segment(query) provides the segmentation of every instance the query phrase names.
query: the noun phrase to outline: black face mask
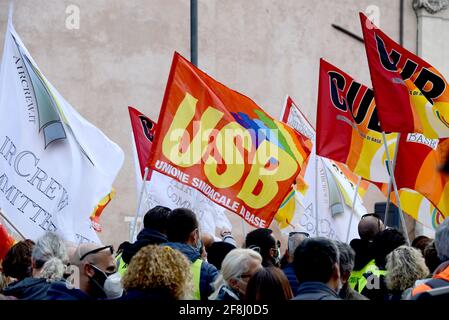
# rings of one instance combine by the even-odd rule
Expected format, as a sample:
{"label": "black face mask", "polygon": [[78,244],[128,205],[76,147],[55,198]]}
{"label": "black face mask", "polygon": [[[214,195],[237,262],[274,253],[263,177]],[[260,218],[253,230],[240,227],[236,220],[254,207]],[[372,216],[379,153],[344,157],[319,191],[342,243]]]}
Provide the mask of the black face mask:
{"label": "black face mask", "polygon": [[92,291],[91,295],[97,298],[107,298],[106,294],[104,290],[104,284],[108,276],[112,274],[113,273],[107,273],[101,270],[97,267],[96,266],[91,264],[91,268],[92,266],[94,270],[94,274],[91,278],[89,276],[90,282],[92,285]]}

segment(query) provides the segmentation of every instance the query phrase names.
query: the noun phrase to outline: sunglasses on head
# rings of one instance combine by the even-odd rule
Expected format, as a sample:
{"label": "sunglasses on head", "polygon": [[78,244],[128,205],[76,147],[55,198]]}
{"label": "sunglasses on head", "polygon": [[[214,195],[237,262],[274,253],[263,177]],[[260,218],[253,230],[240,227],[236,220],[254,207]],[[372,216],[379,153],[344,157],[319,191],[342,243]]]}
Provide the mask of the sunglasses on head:
{"label": "sunglasses on head", "polygon": [[251,245],[247,248],[250,249],[259,253],[261,253],[261,248],[259,246],[253,245]]}
{"label": "sunglasses on head", "polygon": [[111,245],[107,245],[87,252],[81,256],[80,257],[80,261],[81,261],[87,256],[91,254],[94,254],[104,250],[109,249],[111,254],[111,256],[114,252],[113,246]]}
{"label": "sunglasses on head", "polygon": [[382,220],[380,216],[378,214],[374,213],[368,213],[363,215],[362,215],[361,219],[363,219],[367,217],[370,217],[371,216],[376,218],[380,220]]}
{"label": "sunglasses on head", "polygon": [[301,235],[302,235],[308,238],[310,237],[310,234],[306,232],[294,231],[295,232],[290,232],[288,236],[291,237],[298,234]]}

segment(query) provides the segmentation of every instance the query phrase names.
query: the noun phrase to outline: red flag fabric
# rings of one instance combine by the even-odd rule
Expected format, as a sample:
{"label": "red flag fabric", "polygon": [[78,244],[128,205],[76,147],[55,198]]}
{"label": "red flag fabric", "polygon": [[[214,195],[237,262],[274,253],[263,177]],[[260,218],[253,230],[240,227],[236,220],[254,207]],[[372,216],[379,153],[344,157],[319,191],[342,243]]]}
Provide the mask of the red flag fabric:
{"label": "red flag fabric", "polygon": [[0,226],[0,262],[2,261],[11,247],[14,243],[15,241],[13,237],[9,235],[9,234],[6,228],[1,223]]}
{"label": "red flag fabric", "polygon": [[[345,164],[357,175],[374,182],[388,183],[389,177],[386,165],[386,158],[385,148],[377,114],[373,91],[367,87],[357,82],[350,76],[341,70],[322,59],[320,65],[319,90],[317,113],[317,154]],[[393,155],[397,134],[386,134],[390,153]]]}
{"label": "red flag fabric", "polygon": [[291,190],[294,182],[310,152],[311,145],[309,140],[297,133],[293,129],[269,116],[249,98],[224,86],[194,66],[179,54],[175,53],[159,118],[154,142],[148,163],[149,168],[171,177],[198,190],[219,205],[239,215],[255,227],[268,227],[282,202]]}
{"label": "red flag fabric", "polygon": [[153,143],[156,127],[156,123],[136,109],[130,106],[128,108],[131,122],[134,139],[136,147],[139,164],[142,177],[143,179],[144,175],[145,167],[149,158],[152,143]]}
{"label": "red flag fabric", "polygon": [[396,182],[399,189],[404,188],[415,190],[427,198],[445,218],[449,216],[449,177],[441,172],[439,169],[444,163],[447,157],[449,149],[449,139],[429,139],[421,134],[416,133],[412,133],[407,135],[401,135],[396,161],[395,174]]}
{"label": "red flag fabric", "polygon": [[387,132],[416,133],[421,133],[430,138],[438,138],[449,137],[449,86],[442,74],[428,63],[404,48],[395,42],[373,24],[364,14],[360,13],[361,22],[372,83],[382,129]]}

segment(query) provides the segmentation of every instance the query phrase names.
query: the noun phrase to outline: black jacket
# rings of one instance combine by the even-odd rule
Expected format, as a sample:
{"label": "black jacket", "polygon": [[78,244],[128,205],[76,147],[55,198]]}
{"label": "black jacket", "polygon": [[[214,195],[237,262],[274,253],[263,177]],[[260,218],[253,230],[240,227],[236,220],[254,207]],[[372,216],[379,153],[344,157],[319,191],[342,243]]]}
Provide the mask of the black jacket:
{"label": "black jacket", "polygon": [[[212,285],[216,278],[218,274],[217,268],[208,262],[204,261],[201,266],[200,277],[200,290],[201,300],[208,300],[208,297],[213,293],[214,289]],[[188,258],[191,263],[195,262],[200,256],[199,252],[189,245],[183,243],[173,242],[169,242],[164,245],[166,245],[181,252]]]}
{"label": "black jacket", "polygon": [[56,282],[52,284],[47,293],[46,300],[97,300],[88,295],[82,291],[78,289],[70,289],[67,287],[65,282]]}
{"label": "black jacket", "polygon": [[325,284],[321,282],[306,282],[299,285],[298,289],[297,294],[292,300],[340,300],[336,292],[330,288]]}
{"label": "black jacket", "polygon": [[133,243],[127,241],[122,243],[119,248],[122,250],[122,257],[123,261],[128,265],[132,257],[142,248],[148,245],[158,245],[167,242],[167,236],[153,229],[145,228],[139,232],[137,236],[137,240]]}
{"label": "black jacket", "polygon": [[20,281],[12,283],[4,289],[3,294],[7,296],[13,296],[21,300],[43,300],[47,297],[47,292],[52,284],[51,282],[47,282],[47,280],[42,278],[35,278],[29,277]]}
{"label": "black jacket", "polygon": [[365,240],[357,239],[353,239],[350,243],[350,245],[355,252],[355,259],[354,266],[353,270],[357,271],[363,269],[371,260],[375,259],[376,255],[375,248],[373,243]]}
{"label": "black jacket", "polygon": [[379,301],[384,301],[390,299],[389,295],[389,291],[386,285],[385,279],[384,275],[377,276],[372,273],[374,272],[368,272],[363,275],[367,280],[367,284],[360,293],[370,300]]}

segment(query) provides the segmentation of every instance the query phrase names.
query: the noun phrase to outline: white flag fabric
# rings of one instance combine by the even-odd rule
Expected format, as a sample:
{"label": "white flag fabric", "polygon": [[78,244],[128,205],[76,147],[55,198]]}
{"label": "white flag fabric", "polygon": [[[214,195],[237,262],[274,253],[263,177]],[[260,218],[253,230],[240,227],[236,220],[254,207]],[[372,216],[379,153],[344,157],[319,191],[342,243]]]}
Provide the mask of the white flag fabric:
{"label": "white flag fabric", "polygon": [[282,231],[288,232],[293,230],[307,232],[312,236],[316,236],[317,224],[318,219],[318,235],[341,241],[346,240],[350,220],[352,215],[351,226],[349,232],[349,239],[358,238],[357,226],[360,220],[361,215],[367,213],[366,209],[363,205],[362,199],[358,193],[355,210],[352,210],[352,203],[355,192],[355,187],[333,161],[316,155],[315,142],[316,135],[315,130],[310,124],[290,97],[287,97],[283,109],[281,116],[281,120],[285,122],[302,134],[310,139],[314,143],[312,151],[309,158],[304,179],[308,186],[307,190],[304,195],[299,192],[295,193],[296,205],[296,213],[293,217],[290,227]]}
{"label": "white flag fabric", "polygon": [[101,242],[92,227],[89,217],[99,201],[111,191],[113,182],[123,163],[124,155],[120,147],[110,140],[98,129],[81,117],[48,81],[42,74],[15,30],[10,17],[7,28],[0,77],[0,206],[11,221],[27,238],[36,239],[46,231],[54,231],[67,240],[75,242]]}

